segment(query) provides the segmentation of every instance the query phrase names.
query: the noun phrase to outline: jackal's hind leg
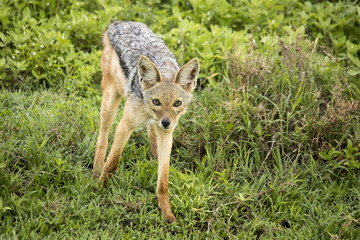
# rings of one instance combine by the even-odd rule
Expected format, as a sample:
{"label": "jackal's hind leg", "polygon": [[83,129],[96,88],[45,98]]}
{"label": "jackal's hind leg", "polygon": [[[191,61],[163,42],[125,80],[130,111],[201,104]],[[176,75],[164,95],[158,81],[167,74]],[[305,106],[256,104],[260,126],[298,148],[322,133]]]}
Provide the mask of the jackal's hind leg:
{"label": "jackal's hind leg", "polygon": [[115,172],[118,166],[123,149],[134,129],[134,127],[130,123],[134,120],[128,117],[132,115],[129,111],[132,111],[127,102],[124,109],[122,118],[116,129],[114,137],[114,141],[101,173],[100,179],[100,183],[102,183],[105,185]]}
{"label": "jackal's hind leg", "polygon": [[156,126],[154,125],[149,125],[147,129],[148,132],[149,142],[150,153],[152,157],[157,158],[158,154],[157,153],[157,143]]}
{"label": "jackal's hind leg", "polygon": [[107,90],[103,92],[103,96],[101,105],[100,122],[100,128],[99,135],[97,140],[96,147],[95,158],[93,168],[93,177],[95,178],[99,177],[101,171],[103,167],[105,158],[108,141],[108,137],[109,131],[116,116],[116,113],[119,106],[121,100],[121,96],[120,96],[113,90]]}

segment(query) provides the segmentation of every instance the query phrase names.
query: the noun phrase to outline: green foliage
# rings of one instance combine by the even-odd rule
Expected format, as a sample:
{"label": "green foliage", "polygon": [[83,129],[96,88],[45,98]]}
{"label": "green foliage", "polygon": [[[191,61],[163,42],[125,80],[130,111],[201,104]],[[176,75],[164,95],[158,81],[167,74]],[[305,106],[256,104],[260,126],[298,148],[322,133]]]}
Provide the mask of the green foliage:
{"label": "green foliage", "polygon": [[[209,1],[195,0],[185,3],[174,1],[171,5],[154,0],[145,3],[139,2],[133,5],[124,1],[122,5],[114,1],[97,1],[93,2],[73,1],[2,1],[0,7],[4,10],[0,16],[1,21],[0,46],[0,67],[5,70],[0,74],[5,86],[18,88],[23,86],[35,88],[40,85],[51,86],[67,86],[72,82],[81,79],[82,85],[78,86],[80,91],[86,91],[100,75],[100,70],[98,58],[102,33],[111,20],[115,19],[143,21],[148,24],[166,40],[183,62],[191,57],[184,54],[192,53],[200,55],[204,59],[203,66],[208,72],[203,72],[205,78],[220,68],[225,69],[222,63],[226,58],[226,53],[233,49],[234,42],[245,43],[251,38],[263,42],[298,28],[302,29],[313,39],[330,47],[336,55],[349,60],[350,66],[348,74],[356,77],[360,71],[359,55],[360,43],[359,17],[360,9],[349,3],[332,3],[326,2],[315,4],[308,2],[302,3],[292,0],[285,1],[270,0],[246,1]],[[354,83],[353,91],[360,91]],[[218,73],[224,74],[224,70]]]}
{"label": "green foliage", "polygon": [[[359,225],[360,166],[359,162],[360,132],[360,9],[354,1],[232,0],[211,1],[197,0],[186,1],[170,0],[130,1],[125,0],[67,1],[5,0],[0,2],[0,165],[0,239],[61,239],[65,238],[104,239],[185,239],[356,239],[360,236]],[[157,161],[150,158],[146,131],[136,131],[126,146],[119,168],[108,189],[100,188],[91,175],[98,126],[101,97],[100,84],[101,35],[113,19],[140,21],[145,23],[166,42],[181,64],[196,56],[200,59],[201,71],[195,96],[196,101],[181,121],[175,132],[169,183],[171,206],[179,222],[168,226],[160,216],[156,207]],[[109,136],[109,144],[113,139],[114,125]]]}
{"label": "green foliage", "polygon": [[332,169],[341,169],[347,171],[355,172],[359,171],[360,167],[360,153],[358,147],[352,145],[352,142],[349,140],[348,144],[347,144],[345,149],[341,149],[341,151],[335,150],[335,148],[331,148],[327,153],[325,152],[320,152],[320,157],[324,159],[325,160],[331,162],[328,164],[334,168]]}

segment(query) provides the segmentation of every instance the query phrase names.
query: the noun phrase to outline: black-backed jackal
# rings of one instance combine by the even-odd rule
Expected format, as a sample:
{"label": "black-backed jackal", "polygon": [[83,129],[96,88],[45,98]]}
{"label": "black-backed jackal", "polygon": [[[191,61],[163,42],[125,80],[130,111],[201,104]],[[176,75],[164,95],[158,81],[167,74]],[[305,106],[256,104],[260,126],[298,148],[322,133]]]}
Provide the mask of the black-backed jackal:
{"label": "black-backed jackal", "polygon": [[[149,138],[151,155],[158,157],[158,180],[156,192],[161,213],[169,223],[176,220],[170,208],[168,192],[169,163],[172,144],[172,134],[180,118],[185,112],[192,98],[191,93],[196,85],[196,80],[199,70],[199,64],[198,59],[191,60],[180,69],[174,55],[162,40],[155,36],[153,32],[142,23],[114,21],[108,27],[103,37],[104,48],[101,59],[103,96],[101,105],[100,130],[97,142],[93,172],[94,177],[100,176],[100,182],[105,184],[117,169],[123,149],[132,132],[138,128],[147,127]],[[115,118],[122,97],[127,99],[123,112],[122,118],[116,129],[113,145],[105,163],[104,163],[108,141],[109,130]]]}

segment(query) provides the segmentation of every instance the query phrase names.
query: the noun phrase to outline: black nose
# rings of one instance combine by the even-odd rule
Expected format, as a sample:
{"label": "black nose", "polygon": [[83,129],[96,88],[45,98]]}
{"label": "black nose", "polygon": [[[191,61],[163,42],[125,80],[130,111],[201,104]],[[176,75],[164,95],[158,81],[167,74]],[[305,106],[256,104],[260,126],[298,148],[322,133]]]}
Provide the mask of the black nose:
{"label": "black nose", "polygon": [[169,118],[164,118],[165,119],[162,119],[161,123],[165,129],[166,128],[170,125],[171,122]]}

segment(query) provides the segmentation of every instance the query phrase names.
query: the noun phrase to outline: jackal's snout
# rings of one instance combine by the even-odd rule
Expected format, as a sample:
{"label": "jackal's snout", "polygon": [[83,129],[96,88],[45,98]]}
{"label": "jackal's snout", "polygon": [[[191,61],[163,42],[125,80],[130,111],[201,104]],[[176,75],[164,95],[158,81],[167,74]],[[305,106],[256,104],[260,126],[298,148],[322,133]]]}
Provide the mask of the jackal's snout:
{"label": "jackal's snout", "polygon": [[171,120],[170,119],[166,117],[167,118],[163,118],[161,121],[161,125],[166,129],[168,128],[171,123]]}

